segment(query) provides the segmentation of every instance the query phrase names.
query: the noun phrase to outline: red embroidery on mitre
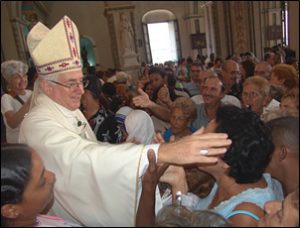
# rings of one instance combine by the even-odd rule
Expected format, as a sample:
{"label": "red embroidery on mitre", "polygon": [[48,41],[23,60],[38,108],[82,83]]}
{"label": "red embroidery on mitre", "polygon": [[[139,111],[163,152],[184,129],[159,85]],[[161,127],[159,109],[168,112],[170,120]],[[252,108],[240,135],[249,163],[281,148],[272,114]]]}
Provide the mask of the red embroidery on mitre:
{"label": "red embroidery on mitre", "polygon": [[74,56],[77,57],[77,53],[76,48],[73,47],[72,49],[73,53]]}
{"label": "red embroidery on mitre", "polygon": [[58,67],[62,67],[63,68],[69,65],[69,63],[66,63],[64,62],[58,65],[60,66]]}
{"label": "red embroidery on mitre", "polygon": [[66,24],[70,29],[71,24],[70,20],[68,18],[64,19],[66,20]]}
{"label": "red embroidery on mitre", "polygon": [[76,43],[75,35],[72,22],[69,18],[65,17],[63,19],[66,39],[68,44],[69,56],[66,56],[66,58],[50,62],[36,67],[38,71],[41,75],[45,75],[62,72],[69,70],[75,69],[79,69],[81,68],[81,64],[80,57]]}
{"label": "red embroidery on mitre", "polygon": [[54,68],[55,67],[47,66],[45,69],[45,71],[49,71],[49,72],[53,70]]}

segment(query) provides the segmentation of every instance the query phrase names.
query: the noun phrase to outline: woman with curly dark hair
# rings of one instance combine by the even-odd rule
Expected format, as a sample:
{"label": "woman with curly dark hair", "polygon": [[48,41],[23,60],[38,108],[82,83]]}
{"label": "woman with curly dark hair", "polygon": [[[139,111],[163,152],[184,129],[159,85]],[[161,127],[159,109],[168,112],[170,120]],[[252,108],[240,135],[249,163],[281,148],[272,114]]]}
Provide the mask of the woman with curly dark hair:
{"label": "woman with curly dark hair", "polygon": [[[216,115],[216,119],[211,121],[206,128],[206,132],[220,132],[227,133],[232,141],[232,143],[225,154],[215,165],[209,166],[198,166],[199,169],[210,174],[214,178],[216,182],[208,196],[202,199],[195,196],[189,193],[182,196],[183,204],[193,209],[211,209],[225,217],[235,226],[256,226],[258,221],[264,214],[264,203],[271,200],[283,200],[283,195],[281,186],[278,181],[273,180],[269,174],[263,173],[270,161],[274,148],[272,141],[271,134],[269,130],[260,119],[258,115],[247,109],[241,109],[234,106],[224,106],[219,108]],[[179,172],[172,173],[178,176],[171,185],[177,189],[181,189],[178,183],[182,183],[178,178],[186,178]]]}

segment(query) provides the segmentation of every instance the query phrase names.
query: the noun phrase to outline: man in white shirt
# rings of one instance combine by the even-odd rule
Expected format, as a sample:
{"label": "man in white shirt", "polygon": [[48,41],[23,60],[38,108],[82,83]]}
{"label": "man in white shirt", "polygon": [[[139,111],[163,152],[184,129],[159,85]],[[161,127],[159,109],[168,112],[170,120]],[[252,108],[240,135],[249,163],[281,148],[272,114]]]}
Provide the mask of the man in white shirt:
{"label": "man in white shirt", "polygon": [[[81,96],[84,92],[83,81],[80,59],[79,36],[76,26],[66,15],[51,30],[41,23],[37,23],[29,33],[27,41],[30,53],[39,74],[33,93],[31,109],[22,123],[20,131],[20,142],[26,143],[41,155],[47,169],[56,174],[55,201],[51,213],[85,226],[134,226],[136,212],[141,190],[141,178],[148,164],[147,151],[151,148],[156,152],[157,162],[162,163],[186,164],[191,163],[215,163],[218,159],[210,156],[224,153],[227,147],[231,142],[226,134],[203,134],[200,130],[193,135],[172,143],[147,145],[124,144],[114,145],[97,142],[96,138],[87,121],[79,109]],[[159,194],[157,198],[157,210],[161,207]]]}

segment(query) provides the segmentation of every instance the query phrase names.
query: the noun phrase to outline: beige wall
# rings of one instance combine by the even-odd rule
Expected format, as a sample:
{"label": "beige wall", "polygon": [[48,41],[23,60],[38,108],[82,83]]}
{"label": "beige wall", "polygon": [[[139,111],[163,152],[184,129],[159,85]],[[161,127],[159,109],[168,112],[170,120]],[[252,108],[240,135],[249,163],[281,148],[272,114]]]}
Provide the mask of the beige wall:
{"label": "beige wall", "polygon": [[80,34],[89,38],[92,38],[95,46],[94,51],[95,51],[96,63],[100,65],[100,69],[105,70],[110,67],[114,66],[112,57],[111,46],[107,21],[104,15],[104,1],[84,1],[76,2],[78,1],[69,2],[63,1],[59,2],[57,1],[49,3],[49,7],[50,13],[47,21],[49,26],[52,27],[56,23],[65,15],[69,16],[73,20],[77,26]]}

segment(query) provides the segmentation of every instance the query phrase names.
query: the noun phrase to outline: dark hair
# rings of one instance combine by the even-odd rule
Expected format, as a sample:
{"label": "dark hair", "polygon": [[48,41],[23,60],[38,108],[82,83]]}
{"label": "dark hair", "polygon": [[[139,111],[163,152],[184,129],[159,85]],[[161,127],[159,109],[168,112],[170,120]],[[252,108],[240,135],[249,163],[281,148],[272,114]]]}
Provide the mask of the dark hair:
{"label": "dark hair", "polygon": [[143,89],[145,92],[147,88],[150,84],[151,86],[151,81],[149,81],[145,83],[143,87]]}
{"label": "dark hair", "polygon": [[276,54],[273,52],[266,52],[264,55],[263,60],[266,61],[270,58],[272,54]]}
{"label": "dark hair", "polygon": [[98,77],[94,75],[89,75],[84,78],[84,88],[85,90],[89,90],[91,92],[92,96],[95,100],[99,100],[100,98],[101,90],[102,88],[101,83]]}
{"label": "dark hair", "polygon": [[256,182],[261,178],[264,171],[270,161],[274,148],[274,144],[273,144],[270,130],[265,125],[257,114],[247,109],[243,109],[233,106],[223,106],[218,109],[216,116],[217,127],[216,132],[223,133],[227,133],[229,137],[233,142],[225,154],[223,159],[230,167],[228,175],[234,178],[236,182],[240,184],[247,183],[252,183]]}
{"label": "dark hair", "polygon": [[[30,179],[31,171],[32,167],[31,150],[27,145],[23,144],[7,144],[5,145],[1,145],[1,207],[6,204],[15,204],[19,203],[22,199],[23,194],[26,187]],[[5,226],[7,219],[1,215],[1,226]]]}
{"label": "dark hair", "polygon": [[189,56],[187,59],[187,63],[192,64],[193,63],[193,59]]}
{"label": "dark hair", "polygon": [[104,83],[102,87],[102,91],[105,95],[112,96],[116,95],[116,89],[114,84],[112,83],[110,83],[106,82],[108,83]]}
{"label": "dark hair", "polygon": [[159,67],[151,67],[149,70],[149,75],[154,74],[154,73],[158,74],[163,78],[164,78],[166,74],[165,70]]}
{"label": "dark hair", "polygon": [[241,62],[241,64],[245,71],[245,75],[246,73],[245,78],[247,78],[253,76],[254,76],[255,67],[255,63],[251,60],[247,59],[249,60],[243,60],[245,61]]}

